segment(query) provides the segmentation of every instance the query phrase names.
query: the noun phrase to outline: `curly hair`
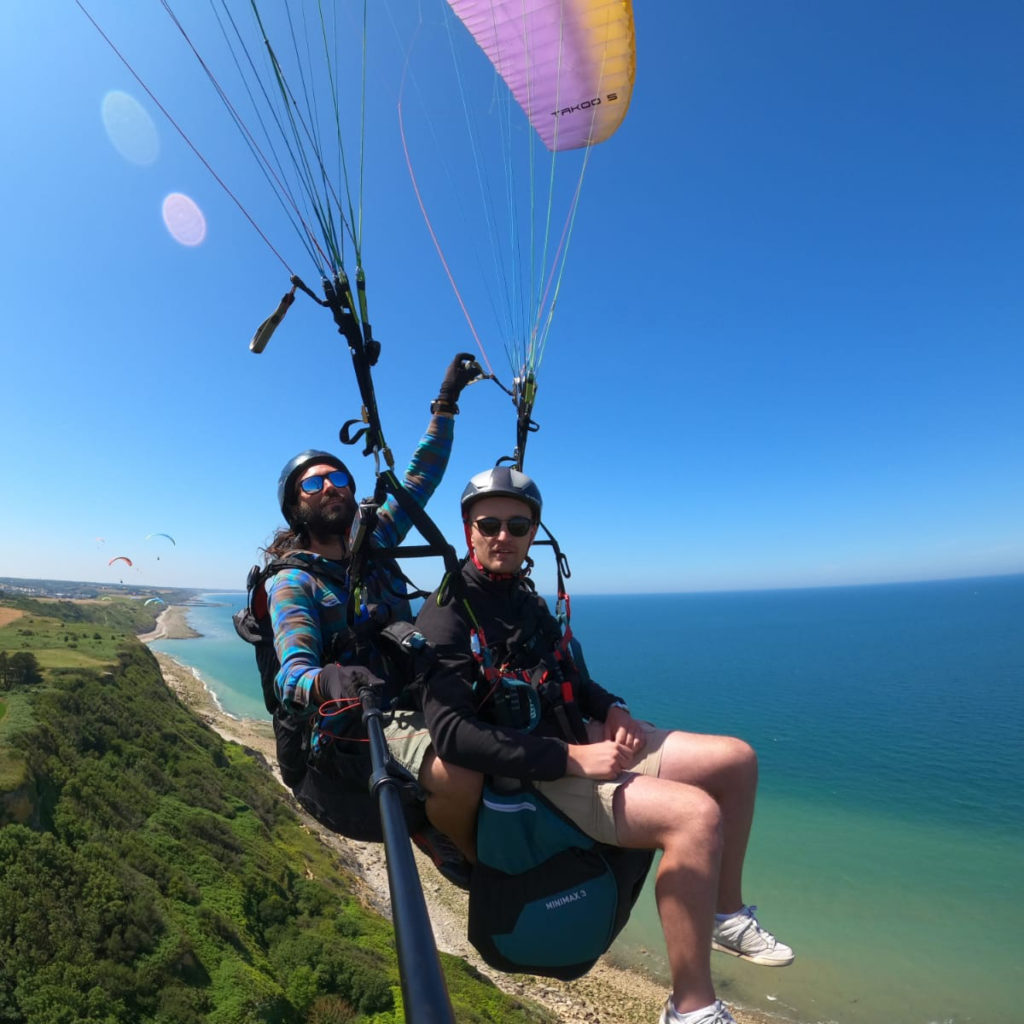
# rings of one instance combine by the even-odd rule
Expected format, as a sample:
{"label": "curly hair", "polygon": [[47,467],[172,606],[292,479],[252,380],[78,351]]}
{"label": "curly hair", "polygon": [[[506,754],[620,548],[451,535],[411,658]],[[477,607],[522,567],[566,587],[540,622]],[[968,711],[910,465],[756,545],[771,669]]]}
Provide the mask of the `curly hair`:
{"label": "curly hair", "polygon": [[294,528],[289,526],[278,528],[268,544],[262,549],[264,557],[265,565],[294,551],[307,549],[309,544],[309,538],[307,530],[303,527]]}

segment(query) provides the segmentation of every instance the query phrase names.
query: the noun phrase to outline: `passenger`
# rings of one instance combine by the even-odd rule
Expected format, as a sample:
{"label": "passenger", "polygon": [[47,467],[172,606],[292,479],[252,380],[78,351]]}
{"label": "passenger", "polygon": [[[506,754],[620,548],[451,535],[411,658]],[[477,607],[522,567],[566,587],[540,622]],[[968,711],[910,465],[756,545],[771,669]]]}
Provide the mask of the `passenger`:
{"label": "passenger", "polygon": [[[633,718],[623,698],[602,688],[583,670],[558,656],[562,630],[522,569],[540,522],[541,495],[534,481],[515,469],[499,467],[474,476],[462,494],[462,513],[470,555],[462,569],[466,601],[453,599],[444,587],[429,598],[417,618],[417,628],[436,648],[437,656],[421,681],[424,712],[437,755],[447,766],[528,781],[585,833],[600,842],[621,847],[662,851],[655,894],[667,949],[673,989],[661,1017],[662,1024],[729,1024],[733,1017],[715,994],[709,969],[712,948],[770,967],[791,964],[794,953],[759,924],[754,907],[744,903],[741,888],[743,865],[752,822],[757,781],[757,756],[742,739],[661,729]],[[529,733],[500,723],[498,688],[483,684],[487,664],[494,671],[537,680],[544,670],[572,685],[572,700],[567,706],[557,698],[560,688],[542,688],[540,721]],[[568,738],[564,723],[575,705],[582,717]]]}

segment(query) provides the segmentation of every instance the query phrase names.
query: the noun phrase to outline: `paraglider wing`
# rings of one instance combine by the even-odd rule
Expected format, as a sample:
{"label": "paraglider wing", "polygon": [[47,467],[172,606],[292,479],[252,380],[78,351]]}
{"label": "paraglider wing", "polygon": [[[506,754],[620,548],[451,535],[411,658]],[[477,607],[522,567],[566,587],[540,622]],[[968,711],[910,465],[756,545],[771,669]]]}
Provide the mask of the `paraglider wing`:
{"label": "paraglider wing", "polygon": [[634,27],[630,0],[448,0],[449,4],[496,67],[545,145],[553,152],[598,144],[611,136],[620,125],[628,109],[635,73]]}
{"label": "paraglider wing", "polygon": [[152,597],[144,601],[144,606],[149,605],[155,603],[159,603],[163,604],[165,603],[162,598],[156,597]]}
{"label": "paraglider wing", "polygon": [[112,565],[116,562],[123,561],[129,566],[133,565],[131,559],[126,556],[116,556],[108,561],[108,566]]}
{"label": "paraglider wing", "polygon": [[146,538],[148,540],[154,537],[163,537],[170,541],[172,545],[176,546],[176,543],[173,537],[166,533],[149,533]]}

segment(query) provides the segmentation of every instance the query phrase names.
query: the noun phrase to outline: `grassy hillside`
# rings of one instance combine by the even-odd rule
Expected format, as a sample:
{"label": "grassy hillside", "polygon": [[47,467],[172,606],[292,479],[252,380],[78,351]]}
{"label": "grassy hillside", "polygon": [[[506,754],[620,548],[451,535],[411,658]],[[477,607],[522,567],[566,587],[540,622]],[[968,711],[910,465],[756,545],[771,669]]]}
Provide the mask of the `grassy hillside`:
{"label": "grassy hillside", "polygon": [[[50,616],[40,607],[19,607],[22,614],[0,628],[0,652],[31,651],[42,667],[42,681],[4,691],[0,736],[0,1024],[143,1021],[164,1024],[267,1022],[403,1021],[392,926],[361,906],[350,892],[350,883],[315,838],[301,826],[271,776],[238,746],[224,742],[185,710],[163,684],[155,659],[133,636],[132,610],[83,605],[80,619],[61,605]],[[442,957],[458,1021],[549,1021],[544,1011],[509,999],[460,960]]]}

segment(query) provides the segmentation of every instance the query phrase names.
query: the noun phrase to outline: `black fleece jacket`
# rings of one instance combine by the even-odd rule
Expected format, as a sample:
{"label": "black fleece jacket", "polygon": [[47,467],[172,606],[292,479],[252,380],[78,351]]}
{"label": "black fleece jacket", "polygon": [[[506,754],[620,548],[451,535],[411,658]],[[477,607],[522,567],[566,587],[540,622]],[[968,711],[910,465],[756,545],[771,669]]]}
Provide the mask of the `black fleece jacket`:
{"label": "black fleece jacket", "polygon": [[[553,780],[566,775],[567,743],[550,707],[544,707],[541,719],[534,731],[528,733],[490,723],[473,687],[480,672],[471,650],[470,635],[473,624],[462,602],[451,597],[439,606],[436,591],[425,603],[416,620],[417,629],[435,646],[436,656],[416,682],[435,751],[444,761],[488,774],[531,780]],[[468,602],[484,634],[496,668],[507,664],[511,651],[513,668],[530,670],[544,663],[553,664],[552,654],[561,636],[561,628],[544,601],[521,579],[494,579],[468,561],[462,571],[468,594]],[[584,717],[605,721],[609,706],[621,698],[609,693],[582,672],[573,681],[575,703]]]}

